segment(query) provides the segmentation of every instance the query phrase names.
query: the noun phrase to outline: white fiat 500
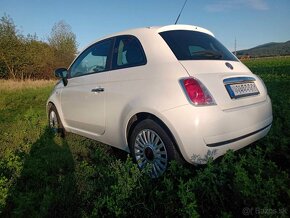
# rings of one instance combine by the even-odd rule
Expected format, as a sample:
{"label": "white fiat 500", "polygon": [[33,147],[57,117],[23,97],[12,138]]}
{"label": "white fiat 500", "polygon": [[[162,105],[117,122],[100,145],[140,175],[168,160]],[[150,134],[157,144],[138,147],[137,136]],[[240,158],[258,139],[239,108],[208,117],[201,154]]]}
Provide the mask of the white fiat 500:
{"label": "white fiat 500", "polygon": [[185,25],[169,25],[171,26],[141,28],[122,32],[100,39],[81,52],[68,69],[60,68],[55,71],[55,75],[60,78],[47,102],[47,108],[50,127],[61,135],[66,131],[78,134],[130,152],[140,168],[148,165],[152,168],[151,177],[157,177],[164,173],[170,160],[176,159],[183,160],[193,164],[204,164],[208,157],[216,158],[224,154],[228,149],[237,150],[261,138],[267,134],[271,126],[272,120],[272,109],[270,99],[263,81],[255,75],[218,41],[210,31],[200,27]]}

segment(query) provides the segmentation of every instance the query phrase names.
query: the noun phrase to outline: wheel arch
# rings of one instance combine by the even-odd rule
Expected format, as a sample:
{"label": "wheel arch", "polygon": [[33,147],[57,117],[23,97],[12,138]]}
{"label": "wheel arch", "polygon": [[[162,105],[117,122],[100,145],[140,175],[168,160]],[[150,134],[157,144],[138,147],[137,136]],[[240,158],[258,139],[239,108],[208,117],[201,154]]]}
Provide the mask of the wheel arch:
{"label": "wheel arch", "polygon": [[48,115],[50,107],[50,105],[52,105],[56,107],[56,106],[52,101],[48,101],[46,107],[46,111],[47,115]]}
{"label": "wheel arch", "polygon": [[48,116],[49,105],[54,105],[54,106],[56,109],[58,113],[60,119],[64,127],[66,128],[67,126],[64,119],[63,114],[60,103],[60,100],[58,96],[53,92],[47,101],[46,105],[46,109],[47,115]]}
{"label": "wheel arch", "polygon": [[49,114],[50,105],[53,105],[56,109],[60,117],[60,111],[57,105],[58,104],[56,104],[52,101],[48,101],[47,104],[46,108],[47,116],[48,118]]}
{"label": "wheel arch", "polygon": [[172,141],[176,149],[184,161],[184,159],[182,153],[183,152],[181,152],[176,139],[172,132],[171,132],[169,128],[164,121],[155,115],[151,113],[147,112],[139,112],[130,117],[126,127],[126,141],[129,146],[130,135],[131,135],[133,130],[137,124],[146,119],[150,119],[154,121],[162,127],[166,132]]}

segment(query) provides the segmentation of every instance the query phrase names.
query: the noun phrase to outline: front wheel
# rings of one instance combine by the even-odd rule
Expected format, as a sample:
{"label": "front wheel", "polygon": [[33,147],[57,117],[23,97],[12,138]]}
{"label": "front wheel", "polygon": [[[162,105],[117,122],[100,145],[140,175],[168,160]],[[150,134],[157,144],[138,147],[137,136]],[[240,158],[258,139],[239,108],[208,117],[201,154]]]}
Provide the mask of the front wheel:
{"label": "front wheel", "polygon": [[141,170],[149,165],[150,175],[153,179],[161,176],[166,170],[170,161],[174,159],[180,159],[179,155],[175,148],[174,144],[172,140],[166,131],[156,122],[150,119],[146,119],[137,124],[133,130],[130,139],[129,144],[132,155],[138,166]]}
{"label": "front wheel", "polygon": [[65,131],[63,127],[62,123],[59,117],[56,107],[52,104],[49,105],[48,113],[49,125],[50,129],[55,133],[53,134],[60,136],[60,137],[64,137],[65,135]]}

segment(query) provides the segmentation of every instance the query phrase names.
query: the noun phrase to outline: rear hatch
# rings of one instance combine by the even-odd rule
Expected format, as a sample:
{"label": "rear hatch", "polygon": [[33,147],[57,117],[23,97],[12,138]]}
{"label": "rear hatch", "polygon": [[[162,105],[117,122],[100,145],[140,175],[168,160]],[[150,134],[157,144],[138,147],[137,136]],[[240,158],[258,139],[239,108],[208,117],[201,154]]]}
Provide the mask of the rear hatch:
{"label": "rear hatch", "polygon": [[263,84],[257,76],[251,73],[249,69],[239,61],[231,61],[209,60],[197,60],[191,61],[185,60],[187,61],[179,61],[187,71],[189,75],[197,79],[202,82],[209,91],[213,97],[218,106],[223,110],[231,109],[258,103],[266,100],[267,94]]}
{"label": "rear hatch", "polygon": [[262,81],[255,75],[251,73],[249,69],[244,65],[227,49],[217,40],[211,32],[202,28],[190,26],[177,26],[171,27],[161,28],[159,34],[167,44],[177,59],[182,65],[191,77],[198,79],[210,92],[218,106],[223,110],[231,109],[258,103],[266,100],[267,93]]}

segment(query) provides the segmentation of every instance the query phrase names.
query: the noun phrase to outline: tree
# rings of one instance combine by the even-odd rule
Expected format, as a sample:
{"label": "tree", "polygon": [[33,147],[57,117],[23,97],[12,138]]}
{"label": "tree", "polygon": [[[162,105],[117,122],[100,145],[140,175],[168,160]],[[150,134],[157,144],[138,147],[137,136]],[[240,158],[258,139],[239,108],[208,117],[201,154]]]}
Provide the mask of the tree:
{"label": "tree", "polygon": [[74,58],[77,52],[77,47],[76,38],[75,34],[71,31],[71,26],[64,21],[62,20],[55,24],[52,29],[50,37],[48,39],[50,46],[54,49],[57,67],[67,67],[71,62]]}
{"label": "tree", "polygon": [[33,78],[36,79],[48,79],[52,77],[52,72],[54,69],[54,56],[53,49],[47,44],[49,43],[43,42],[38,40],[36,35],[32,36],[33,35],[28,35],[25,39],[24,43],[25,51],[25,55],[23,55],[23,58],[26,64],[23,66],[22,71],[22,78],[29,79]]}
{"label": "tree", "polygon": [[24,63],[23,64],[22,53],[23,49],[22,42],[23,37],[19,34],[13,21],[9,16],[5,15],[0,19],[0,66],[1,72],[2,74],[6,74],[7,71],[9,75],[9,76],[15,79],[20,71],[20,70]]}
{"label": "tree", "polygon": [[56,23],[53,27],[48,42],[38,40],[36,34],[34,35],[23,36],[18,30],[12,19],[9,16],[5,15],[0,18],[0,78],[8,79],[8,78],[25,80],[26,79],[48,79],[54,77],[52,72],[55,68],[62,67],[67,67],[75,57],[77,50],[76,35],[71,31],[71,27],[63,21]]}

